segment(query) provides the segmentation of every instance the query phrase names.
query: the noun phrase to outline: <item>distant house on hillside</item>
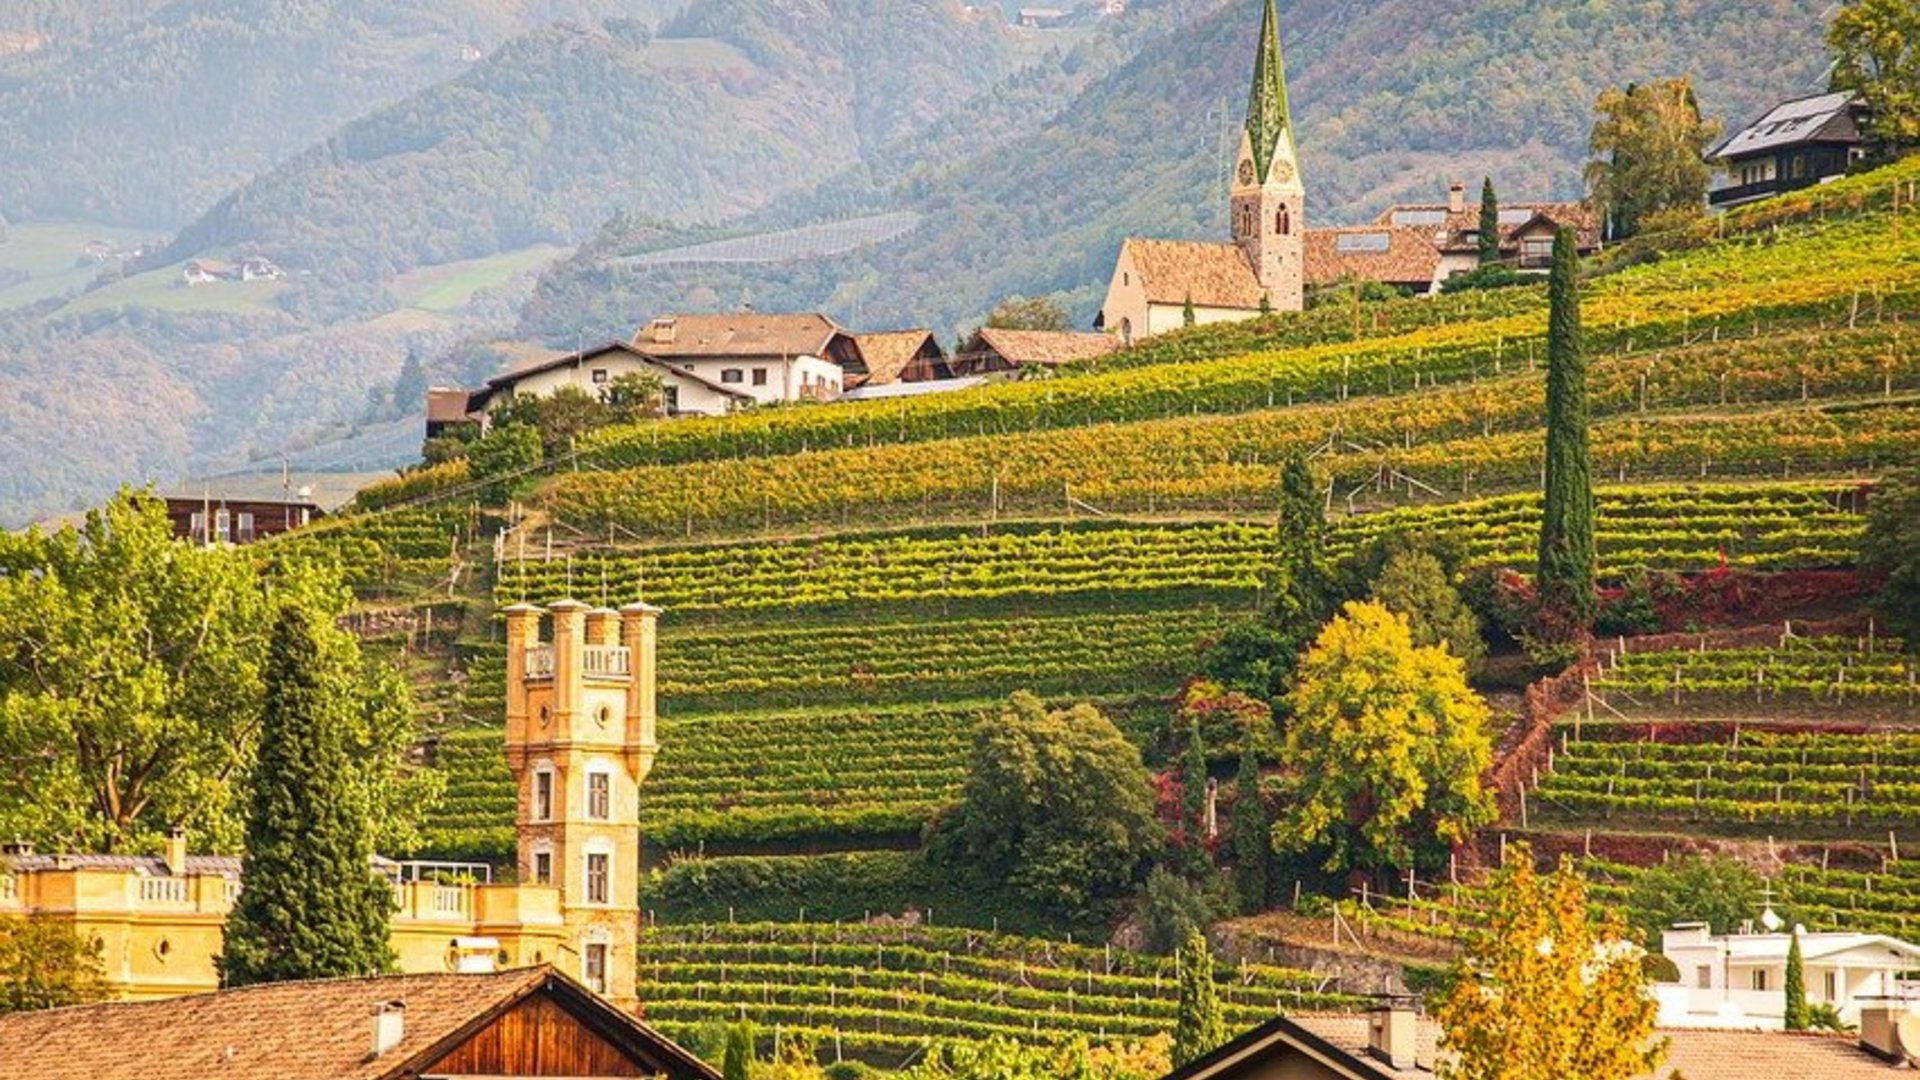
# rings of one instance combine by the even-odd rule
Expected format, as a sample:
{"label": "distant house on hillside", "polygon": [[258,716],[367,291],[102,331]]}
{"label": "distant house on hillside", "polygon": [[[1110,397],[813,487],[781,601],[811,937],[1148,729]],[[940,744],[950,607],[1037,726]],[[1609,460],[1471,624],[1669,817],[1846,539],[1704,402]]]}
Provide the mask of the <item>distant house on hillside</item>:
{"label": "distant house on hillside", "polygon": [[1762,198],[1808,187],[1844,175],[1851,165],[1867,156],[1868,141],[1864,133],[1866,110],[1864,103],[1850,93],[1830,93],[1783,102],[1756,121],[1734,133],[1709,155],[1721,172],[1709,194],[1709,206],[1722,210]]}
{"label": "distant house on hillside", "polygon": [[[1785,972],[1793,935],[1777,932],[1712,935],[1705,924],[1681,924],[1662,933],[1661,951],[1679,970],[1680,983],[1660,985],[1661,1022],[1670,1026],[1779,1027],[1783,1024]],[[1920,945],[1879,934],[1824,932],[1799,934],[1803,963],[1803,979],[1809,1005],[1831,1005],[1847,1023],[1860,1024],[1863,1008],[1873,1002],[1920,995],[1920,982],[1903,982],[1902,974],[1920,970]]]}
{"label": "distant house on hillside", "polygon": [[978,331],[954,361],[964,375],[988,375],[1024,370],[1051,370],[1063,365],[1087,360],[1113,352],[1119,343],[1108,334],[1022,330],[985,327]]}
{"label": "distant house on hillside", "polygon": [[478,427],[482,419],[471,406],[472,392],[462,389],[439,387],[430,387],[427,392],[426,407],[426,438],[431,439],[447,435],[462,427]]}
{"label": "distant house on hillside", "polygon": [[1017,14],[1017,22],[1019,26],[1031,29],[1051,29],[1061,25],[1067,20],[1067,12],[1059,8],[1043,7],[1022,7]]}
{"label": "distant house on hillside", "polygon": [[[1448,278],[1474,270],[1479,264],[1479,202],[1468,200],[1465,184],[1451,183],[1446,203],[1398,203],[1382,211],[1369,225],[1307,230],[1306,242],[1307,284],[1322,288],[1344,281],[1377,281],[1421,296],[1436,292]],[[1588,255],[1603,246],[1599,217],[1587,204],[1576,202],[1502,201],[1499,208],[1499,248],[1502,264],[1528,273],[1544,273],[1549,268],[1554,237],[1561,226],[1574,228],[1579,252]]]}
{"label": "distant house on hillside", "polygon": [[[548,397],[561,388],[569,386],[599,397],[613,381],[631,373],[653,373],[663,380],[668,415],[720,415],[754,403],[746,388],[719,382],[699,372],[644,353],[625,342],[613,342],[591,349],[550,357],[537,357],[487,382],[485,387],[468,395],[461,416],[482,422],[489,411],[501,402],[519,396]],[[448,396],[438,401],[445,420],[451,420],[454,406],[451,392],[441,391]],[[436,397],[429,393],[429,438],[434,433]]]}
{"label": "distant house on hillside", "polygon": [[876,387],[905,382],[926,382],[952,379],[956,374],[931,332],[923,329],[855,334],[856,354],[843,369],[845,388]]}
{"label": "distant house on hillside", "polygon": [[218,282],[239,280],[240,272],[233,264],[213,259],[194,259],[187,261],[183,269],[183,281],[189,286]]}
{"label": "distant house on hillside", "polygon": [[285,500],[233,498],[208,494],[200,496],[166,496],[164,501],[174,536],[206,546],[225,544],[245,544],[303,527],[324,516],[324,510],[306,497]]}
{"label": "distant house on hillside", "polygon": [[838,398],[847,385],[850,371],[863,369],[857,337],[821,313],[771,314],[743,312],[724,314],[668,315],[655,318],[632,340],[632,350],[767,404],[800,401],[830,401]]}

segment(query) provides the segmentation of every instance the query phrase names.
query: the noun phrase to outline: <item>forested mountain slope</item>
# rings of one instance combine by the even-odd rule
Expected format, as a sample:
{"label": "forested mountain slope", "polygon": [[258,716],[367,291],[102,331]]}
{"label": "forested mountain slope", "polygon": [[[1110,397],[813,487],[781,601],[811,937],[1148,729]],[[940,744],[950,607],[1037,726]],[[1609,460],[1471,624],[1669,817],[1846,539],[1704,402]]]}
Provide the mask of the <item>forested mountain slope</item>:
{"label": "forested mountain slope", "polygon": [[[1225,236],[1224,157],[1233,152],[1257,23],[1257,5],[1235,1],[1151,43],[1131,61],[1049,110],[1045,125],[971,153],[963,141],[927,146],[902,161],[863,205],[849,206],[845,194],[864,178],[831,178],[810,200],[824,215],[909,210],[923,213],[918,231],[833,262],[624,266],[616,256],[656,237],[605,236],[579,258],[554,268],[528,307],[522,330],[549,341],[620,330],[606,316],[749,301],[762,310],[823,307],[870,325],[901,323],[957,330],[1009,293],[1071,292],[1077,315],[1090,319],[1122,236]],[[1821,12],[1790,0],[1495,3],[1341,0],[1285,5],[1282,28],[1312,220],[1321,223],[1364,221],[1395,198],[1442,198],[1446,181],[1492,175],[1507,197],[1577,196],[1592,102],[1603,86],[1669,74],[1692,74],[1705,112],[1738,121],[1774,99],[1818,87],[1824,63]]]}
{"label": "forested mountain slope", "polygon": [[0,6],[0,212],[12,220],[70,218],[152,227],[178,225],[202,211],[233,187],[350,119],[457,72],[507,38],[552,19],[624,16],[653,20],[671,7],[665,0],[301,0],[263,4],[246,0],[22,0]]}
{"label": "forested mountain slope", "polygon": [[863,0],[815,0],[776,8],[749,0],[714,0],[672,21],[657,38],[638,23],[551,26],[516,40],[470,71],[357,122],[228,197],[178,237],[168,256],[176,260],[213,248],[246,246],[336,282],[548,242],[579,241],[618,208],[685,223],[758,209],[780,193],[860,160],[862,149],[912,132],[957,102],[1008,74],[1017,62],[1010,32],[996,16],[971,15],[954,0],[908,4]]}

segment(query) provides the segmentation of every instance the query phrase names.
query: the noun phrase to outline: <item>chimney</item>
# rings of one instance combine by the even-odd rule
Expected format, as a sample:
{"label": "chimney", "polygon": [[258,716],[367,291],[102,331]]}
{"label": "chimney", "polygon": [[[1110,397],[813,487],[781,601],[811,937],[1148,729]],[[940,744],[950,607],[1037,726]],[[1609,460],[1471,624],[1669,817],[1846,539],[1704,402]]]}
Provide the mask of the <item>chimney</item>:
{"label": "chimney", "polygon": [[1448,201],[1449,211],[1456,214],[1464,212],[1466,208],[1466,188],[1464,183],[1456,181],[1449,184],[1449,197]]}
{"label": "chimney", "polygon": [[186,873],[187,847],[186,833],[183,827],[176,825],[168,831],[164,860],[170,875],[182,876]]}
{"label": "chimney", "polygon": [[1369,1014],[1369,1054],[1395,1070],[1405,1070],[1415,1068],[1418,1031],[1417,1017],[1413,1010],[1402,1003],[1392,1002],[1375,1007]]}
{"label": "chimney", "polygon": [[371,1049],[368,1060],[376,1059],[389,1052],[399,1045],[404,1037],[404,1021],[405,1003],[399,999],[377,1004],[373,1010],[373,1025]]}
{"label": "chimney", "polygon": [[25,840],[15,839],[0,846],[0,856],[15,857],[21,857],[32,856],[35,852],[33,844]]}
{"label": "chimney", "polygon": [[656,344],[672,344],[676,341],[677,325],[676,320],[672,318],[657,318],[650,324],[649,331],[652,342]]}
{"label": "chimney", "polygon": [[1881,1000],[1860,1005],[1859,1045],[1865,1051],[1896,1065],[1920,1060],[1920,1015],[1910,1013],[1904,1003],[1892,1000]]}

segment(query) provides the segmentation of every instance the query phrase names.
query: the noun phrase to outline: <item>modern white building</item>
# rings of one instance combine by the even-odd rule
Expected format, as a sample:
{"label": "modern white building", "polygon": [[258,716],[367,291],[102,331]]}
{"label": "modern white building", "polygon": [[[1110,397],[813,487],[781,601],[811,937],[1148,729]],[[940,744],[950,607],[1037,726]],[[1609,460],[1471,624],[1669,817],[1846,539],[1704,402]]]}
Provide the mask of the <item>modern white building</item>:
{"label": "modern white building", "polygon": [[[1680,924],[1663,933],[1661,951],[1678,968],[1679,982],[1658,984],[1662,1026],[1781,1028],[1784,1020],[1786,967],[1793,934],[1772,932],[1713,935],[1705,923]],[[1832,1005],[1846,1022],[1859,1024],[1863,1005],[1900,1000],[1920,1000],[1920,946],[1877,933],[1799,932],[1804,986],[1809,1005]]]}

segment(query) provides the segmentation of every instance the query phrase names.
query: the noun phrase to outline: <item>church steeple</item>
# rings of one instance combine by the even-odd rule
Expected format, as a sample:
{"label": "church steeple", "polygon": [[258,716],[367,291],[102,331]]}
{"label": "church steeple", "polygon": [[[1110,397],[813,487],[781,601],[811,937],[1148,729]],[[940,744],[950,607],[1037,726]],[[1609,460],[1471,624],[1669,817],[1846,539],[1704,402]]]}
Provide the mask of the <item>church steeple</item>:
{"label": "church steeple", "polygon": [[1230,189],[1233,238],[1257,279],[1269,307],[1277,311],[1298,311],[1304,307],[1304,259],[1305,193],[1299,172],[1282,60],[1274,0],[1263,0],[1263,14],[1244,131]]}
{"label": "church steeple", "polygon": [[1283,60],[1279,42],[1275,0],[1265,0],[1263,17],[1245,122],[1246,133],[1250,141],[1258,176],[1264,180],[1269,176],[1273,158],[1283,136],[1291,142],[1291,123]]}

